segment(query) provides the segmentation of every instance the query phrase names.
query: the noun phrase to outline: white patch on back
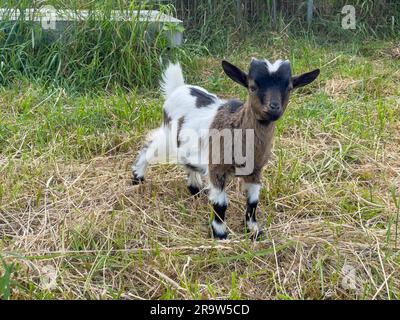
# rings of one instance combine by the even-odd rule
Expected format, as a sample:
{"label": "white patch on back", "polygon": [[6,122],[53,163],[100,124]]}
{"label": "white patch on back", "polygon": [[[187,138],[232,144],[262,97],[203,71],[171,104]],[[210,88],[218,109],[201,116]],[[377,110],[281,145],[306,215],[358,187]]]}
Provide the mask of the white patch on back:
{"label": "white patch on back", "polygon": [[[182,164],[188,163],[199,167],[206,171],[208,166],[208,134],[210,126],[219,108],[225,101],[210,93],[201,87],[188,85],[184,85],[177,88],[168,98],[164,104],[164,109],[171,119],[171,139],[174,145],[172,152],[176,154],[178,162]],[[195,88],[204,92],[214,97],[215,101],[211,104],[200,108],[196,107],[196,97],[192,96],[190,92],[191,88]],[[178,131],[178,122],[182,116],[184,120],[181,127]],[[180,146],[176,146],[177,134],[179,130],[179,136]],[[197,139],[195,142],[193,139]]]}

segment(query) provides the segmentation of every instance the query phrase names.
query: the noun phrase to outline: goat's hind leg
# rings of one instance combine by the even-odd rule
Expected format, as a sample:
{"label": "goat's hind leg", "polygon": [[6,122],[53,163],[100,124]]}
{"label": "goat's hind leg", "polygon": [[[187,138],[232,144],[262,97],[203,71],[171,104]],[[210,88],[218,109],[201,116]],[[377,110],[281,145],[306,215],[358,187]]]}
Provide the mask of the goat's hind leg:
{"label": "goat's hind leg", "polygon": [[151,163],[168,162],[169,154],[171,148],[169,144],[170,137],[169,136],[169,131],[163,127],[162,127],[150,133],[145,144],[139,153],[132,167],[133,178],[132,179],[133,184],[136,185],[144,181],[146,170],[150,162]]}
{"label": "goat's hind leg", "polygon": [[189,192],[194,196],[198,196],[203,186],[201,170],[198,168],[194,166],[190,165],[185,165],[184,167],[187,174],[187,184]]}
{"label": "goat's hind leg", "polygon": [[148,166],[148,162],[146,158],[147,151],[149,147],[149,144],[152,143],[151,140],[150,142],[146,142],[142,149],[140,151],[133,165],[132,166],[132,173],[133,175],[132,180],[132,184],[135,185],[139,184],[144,181],[144,178],[146,170]]}

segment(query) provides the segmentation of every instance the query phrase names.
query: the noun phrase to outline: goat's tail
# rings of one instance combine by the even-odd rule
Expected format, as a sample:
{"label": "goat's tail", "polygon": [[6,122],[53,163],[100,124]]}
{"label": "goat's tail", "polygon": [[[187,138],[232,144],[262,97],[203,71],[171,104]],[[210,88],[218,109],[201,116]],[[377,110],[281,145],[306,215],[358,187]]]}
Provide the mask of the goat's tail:
{"label": "goat's tail", "polygon": [[166,98],[167,98],[179,87],[184,85],[185,84],[183,75],[181,67],[179,63],[174,64],[170,63],[167,68],[164,72],[162,78],[161,84],[161,89],[165,97]]}

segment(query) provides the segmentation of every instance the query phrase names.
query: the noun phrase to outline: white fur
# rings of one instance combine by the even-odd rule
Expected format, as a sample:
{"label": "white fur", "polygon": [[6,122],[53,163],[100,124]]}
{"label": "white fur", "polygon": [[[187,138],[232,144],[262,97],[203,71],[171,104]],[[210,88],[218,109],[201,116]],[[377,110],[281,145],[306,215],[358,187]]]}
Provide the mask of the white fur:
{"label": "white fur", "polygon": [[257,222],[251,219],[246,222],[248,229],[252,232],[258,232],[259,230],[259,228]]}
{"label": "white fur", "polygon": [[287,60],[278,60],[273,63],[267,60],[263,60],[266,62],[268,69],[268,70],[270,74],[275,72],[279,69],[282,64],[287,63],[291,63]]}
{"label": "white fur", "polygon": [[184,85],[185,84],[183,75],[181,67],[179,63],[175,64],[169,64],[163,75],[161,83],[161,89],[164,94],[165,98],[167,98],[179,87]]}
{"label": "white fur", "polygon": [[[145,158],[141,153],[138,160],[132,168],[140,177],[144,176],[148,164],[164,162],[183,164],[190,164],[196,166],[207,175],[208,173],[208,149],[209,141],[208,136],[210,126],[220,106],[226,102],[202,88],[197,86],[185,85],[181,68],[179,64],[170,64],[165,71],[162,78],[161,88],[166,98],[164,105],[164,109],[170,120],[170,124],[162,126],[151,133],[147,138],[148,144],[148,148],[144,150]],[[196,107],[196,98],[190,94],[191,88],[195,88],[213,96],[215,102],[201,108]],[[183,124],[179,131],[179,137],[177,137],[179,126],[179,120],[183,117],[184,119]],[[178,138],[180,142],[180,146],[178,148]]]}
{"label": "white fur", "polygon": [[247,183],[249,184],[244,184],[244,189],[247,193],[248,200],[251,204],[252,203],[258,202],[259,198],[260,188],[261,190],[261,185],[259,184],[255,184]]}
{"label": "white fur", "polygon": [[209,200],[214,204],[223,205],[227,205],[228,201],[227,197],[226,192],[216,188],[212,187],[211,186],[209,193]]}
{"label": "white fur", "polygon": [[[177,129],[171,133],[176,137],[179,119],[184,116],[184,121],[178,138],[181,142],[180,146],[177,150],[177,155],[178,163],[189,163],[200,167],[207,172],[208,162],[208,134],[210,126],[219,108],[225,101],[218,99],[215,95],[215,102],[205,107],[199,108],[196,107],[196,98],[190,94],[190,88],[195,86],[184,85],[175,90],[171,96],[165,101],[164,108],[169,117],[172,119],[172,127]],[[194,87],[209,94],[207,91],[198,87]]]}
{"label": "white fur", "polygon": [[202,179],[200,173],[191,171],[189,171],[188,174],[187,181],[187,185],[190,186],[196,187],[200,189],[202,188]]}
{"label": "white fur", "polygon": [[220,223],[215,220],[212,221],[212,226],[214,231],[217,235],[221,235],[226,234],[226,225],[224,223]]}
{"label": "white fur", "polygon": [[137,159],[133,165],[132,166],[132,170],[136,176],[141,178],[144,177],[146,169],[147,169],[148,163],[146,159],[146,152],[145,150],[141,150]]}

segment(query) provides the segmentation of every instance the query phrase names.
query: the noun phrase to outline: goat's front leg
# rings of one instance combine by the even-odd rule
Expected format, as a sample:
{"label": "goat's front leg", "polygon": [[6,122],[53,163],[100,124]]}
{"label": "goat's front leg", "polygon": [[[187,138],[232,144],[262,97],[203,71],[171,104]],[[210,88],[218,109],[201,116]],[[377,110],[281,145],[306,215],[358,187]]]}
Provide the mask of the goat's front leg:
{"label": "goat's front leg", "polygon": [[225,187],[225,175],[214,174],[212,171],[210,175],[211,179],[209,194],[209,199],[213,207],[214,213],[214,217],[211,225],[212,227],[213,235],[214,239],[223,240],[227,238],[227,231],[225,223],[225,213],[227,208],[228,202],[227,195],[224,189]]}
{"label": "goat's front leg", "polygon": [[248,182],[244,184],[244,188],[247,194],[247,203],[245,219],[245,223],[247,231],[253,233],[256,239],[261,235],[261,232],[258,225],[256,217],[256,212],[259,200],[259,196],[261,185],[257,180],[252,182]]}
{"label": "goat's front leg", "polygon": [[218,240],[223,240],[227,238],[227,232],[225,222],[225,214],[227,207],[228,202],[226,193],[224,190],[214,186],[211,186],[209,195],[209,199],[212,204],[214,212],[214,216],[212,224],[213,237]]}

